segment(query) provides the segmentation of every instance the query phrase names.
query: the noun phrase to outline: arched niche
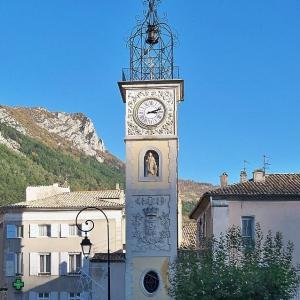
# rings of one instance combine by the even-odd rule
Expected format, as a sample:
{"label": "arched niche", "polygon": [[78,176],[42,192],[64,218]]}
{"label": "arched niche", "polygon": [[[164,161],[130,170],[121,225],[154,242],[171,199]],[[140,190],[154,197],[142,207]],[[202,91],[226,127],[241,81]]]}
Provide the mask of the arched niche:
{"label": "arched niche", "polygon": [[139,159],[139,180],[142,181],[161,181],[162,175],[162,156],[160,150],[156,148],[152,147],[149,147],[144,149],[140,152]]}

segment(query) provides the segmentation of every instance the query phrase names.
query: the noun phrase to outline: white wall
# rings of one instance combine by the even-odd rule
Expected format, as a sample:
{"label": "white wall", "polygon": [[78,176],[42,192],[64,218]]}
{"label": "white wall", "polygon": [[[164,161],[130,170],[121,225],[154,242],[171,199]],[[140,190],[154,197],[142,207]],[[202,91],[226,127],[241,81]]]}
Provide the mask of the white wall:
{"label": "white wall", "polygon": [[260,223],[263,233],[266,235],[269,229],[274,233],[278,231],[282,233],[285,241],[289,240],[293,242],[295,247],[294,254],[294,261],[300,263],[300,238],[299,234],[300,222],[300,201],[229,201],[229,226],[234,225],[241,226],[241,216],[254,216],[255,220],[255,223]]}
{"label": "white wall", "polygon": [[[90,263],[90,272],[93,283],[92,285],[93,295],[92,300],[98,300],[107,299],[107,262],[101,263]],[[118,262],[114,263],[111,263],[111,300],[124,300],[125,290],[125,262]]]}
{"label": "white wall", "polygon": [[229,211],[228,207],[224,206],[220,207],[213,207],[212,211],[213,217],[213,234],[215,237],[219,237],[221,233],[225,233],[226,229],[227,230],[229,222]]}
{"label": "white wall", "polygon": [[50,186],[38,186],[34,187],[30,186],[26,188],[26,201],[31,201],[35,200],[42,199],[53,196],[59,194],[66,193],[70,193],[70,188],[68,187],[60,187],[57,183]]}

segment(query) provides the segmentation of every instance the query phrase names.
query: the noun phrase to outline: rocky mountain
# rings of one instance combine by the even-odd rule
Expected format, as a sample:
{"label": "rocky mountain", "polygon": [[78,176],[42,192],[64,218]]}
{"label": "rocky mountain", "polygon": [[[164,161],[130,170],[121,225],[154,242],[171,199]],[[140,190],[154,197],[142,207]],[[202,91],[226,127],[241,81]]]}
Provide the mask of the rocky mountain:
{"label": "rocky mountain", "polygon": [[124,188],[124,163],[106,150],[102,139],[98,136],[91,120],[81,113],[72,114],[59,112],[50,112],[43,108],[31,108],[0,106],[0,204],[11,203],[24,200],[26,186],[32,185],[51,185],[56,182],[70,185],[72,190],[91,190],[115,188],[116,184]]}
{"label": "rocky mountain", "polygon": [[199,200],[202,195],[206,192],[213,189],[218,188],[218,186],[215,186],[209,183],[201,183],[190,180],[179,180],[178,186],[179,192],[179,197],[180,197],[182,201],[182,205],[184,221],[188,221],[188,216]]}
{"label": "rocky mountain", "polygon": [[[64,184],[69,184],[72,190],[92,190],[110,188],[114,188],[118,182],[124,188],[125,168],[124,163],[106,150],[102,139],[98,136],[91,120],[81,112],[73,114],[61,112],[51,112],[43,108],[31,108],[0,106],[0,204],[16,202],[24,199],[25,190],[28,185],[52,185],[55,181]],[[179,180],[179,194],[183,202],[183,211],[185,215],[189,213],[204,192],[215,187],[207,183],[200,183],[189,180]]]}
{"label": "rocky mountain", "polygon": [[[99,138],[92,122],[88,117],[81,113],[51,112],[43,108],[32,108],[16,107],[0,106],[0,123],[4,123],[14,128],[19,132],[25,135],[38,140],[43,143],[49,146],[60,150],[76,152],[81,152],[88,156],[95,157],[99,162],[103,162],[104,158],[105,148],[103,140]],[[4,140],[3,136],[0,136],[0,142],[17,151],[18,146],[10,140]]]}

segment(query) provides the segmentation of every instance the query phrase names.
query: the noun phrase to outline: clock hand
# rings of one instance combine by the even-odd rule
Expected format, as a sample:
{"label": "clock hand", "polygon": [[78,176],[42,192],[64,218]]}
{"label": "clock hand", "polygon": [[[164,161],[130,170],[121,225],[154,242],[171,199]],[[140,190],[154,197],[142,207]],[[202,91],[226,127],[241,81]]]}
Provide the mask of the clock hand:
{"label": "clock hand", "polygon": [[147,114],[155,113],[159,113],[157,112],[161,110],[161,108],[157,108],[159,109],[156,109],[152,111],[147,112]]}

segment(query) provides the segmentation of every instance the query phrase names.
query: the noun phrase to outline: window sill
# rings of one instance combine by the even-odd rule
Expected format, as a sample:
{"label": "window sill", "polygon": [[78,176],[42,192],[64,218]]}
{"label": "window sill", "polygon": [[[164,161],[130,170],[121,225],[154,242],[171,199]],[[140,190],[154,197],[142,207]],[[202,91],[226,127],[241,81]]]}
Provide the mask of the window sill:
{"label": "window sill", "polygon": [[51,273],[38,273],[38,276],[51,276]]}
{"label": "window sill", "polygon": [[81,274],[80,270],[79,272],[70,272],[66,275],[71,276],[80,276]]}

